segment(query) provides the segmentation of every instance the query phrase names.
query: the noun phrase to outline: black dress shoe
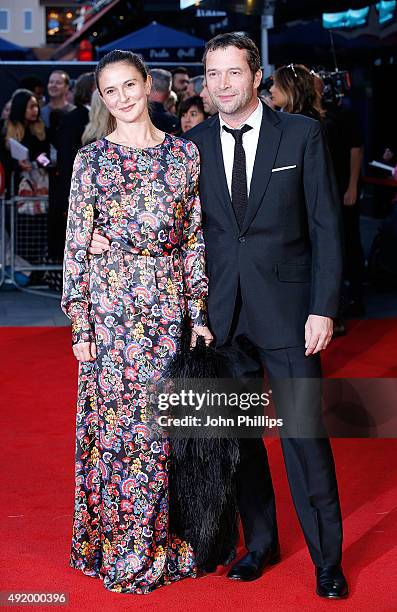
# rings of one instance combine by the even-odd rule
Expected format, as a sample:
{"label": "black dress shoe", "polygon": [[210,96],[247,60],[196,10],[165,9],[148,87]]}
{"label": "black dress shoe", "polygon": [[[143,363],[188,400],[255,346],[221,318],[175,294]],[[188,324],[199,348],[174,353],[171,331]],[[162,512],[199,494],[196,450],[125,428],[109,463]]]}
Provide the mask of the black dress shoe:
{"label": "black dress shoe", "polygon": [[335,566],[316,567],[316,571],[317,587],[316,592],[320,597],[332,599],[339,599],[347,597],[348,593],[348,586],[340,565],[333,565]]}
{"label": "black dress shoe", "polygon": [[252,581],[261,577],[266,566],[267,565],[274,565],[280,561],[280,550],[278,545],[274,548],[268,549],[264,552],[250,552],[234,565],[232,569],[228,572],[227,577],[234,580],[247,581]]}

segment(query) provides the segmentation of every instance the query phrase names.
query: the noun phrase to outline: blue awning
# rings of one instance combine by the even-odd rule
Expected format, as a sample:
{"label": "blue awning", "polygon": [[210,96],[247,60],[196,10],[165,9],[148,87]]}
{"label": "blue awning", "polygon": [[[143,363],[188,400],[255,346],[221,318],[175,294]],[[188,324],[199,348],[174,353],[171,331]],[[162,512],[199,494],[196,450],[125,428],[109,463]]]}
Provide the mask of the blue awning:
{"label": "blue awning", "polygon": [[20,59],[25,58],[29,51],[27,48],[17,45],[2,38],[0,38],[0,58],[5,60],[6,59],[10,60],[13,59]]}
{"label": "blue awning", "polygon": [[146,60],[168,60],[172,61],[195,60],[200,54],[205,44],[204,40],[166,26],[161,25],[156,22],[152,22],[151,24],[143,28],[105,45],[96,50],[101,56],[110,51],[115,49],[136,51],[142,54]]}

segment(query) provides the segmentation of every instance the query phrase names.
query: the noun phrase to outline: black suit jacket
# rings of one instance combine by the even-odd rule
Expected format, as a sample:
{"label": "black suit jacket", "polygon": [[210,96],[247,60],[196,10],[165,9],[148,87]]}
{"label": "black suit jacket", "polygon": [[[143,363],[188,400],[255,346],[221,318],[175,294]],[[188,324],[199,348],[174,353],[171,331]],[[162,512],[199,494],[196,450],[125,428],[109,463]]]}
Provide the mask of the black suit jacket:
{"label": "black suit jacket", "polygon": [[157,128],[167,133],[174,134],[180,130],[180,119],[175,115],[169,112],[165,109],[164,105],[158,102],[150,102],[149,107],[150,116],[153,123]]}
{"label": "black suit jacket", "polygon": [[67,211],[70,186],[74,160],[78,151],[82,147],[81,139],[85,128],[89,120],[89,111],[84,105],[78,105],[75,109],[65,115],[62,120],[57,130],[55,143],[57,150],[57,158],[58,190],[58,205],[63,211]]}
{"label": "black suit jacket", "polygon": [[237,291],[240,283],[243,304],[252,336],[262,348],[285,348],[304,344],[304,327],[309,313],[334,317],[338,310],[342,268],[340,213],[335,180],[329,154],[319,122],[300,115],[276,112],[263,104],[263,116],[250,189],[247,212],[242,228],[237,223],[227,185],[221,145],[219,116],[214,116],[184,135],[195,142],[200,152],[201,162],[200,192],[209,281],[208,313],[210,326],[220,346],[227,338],[233,316]]}

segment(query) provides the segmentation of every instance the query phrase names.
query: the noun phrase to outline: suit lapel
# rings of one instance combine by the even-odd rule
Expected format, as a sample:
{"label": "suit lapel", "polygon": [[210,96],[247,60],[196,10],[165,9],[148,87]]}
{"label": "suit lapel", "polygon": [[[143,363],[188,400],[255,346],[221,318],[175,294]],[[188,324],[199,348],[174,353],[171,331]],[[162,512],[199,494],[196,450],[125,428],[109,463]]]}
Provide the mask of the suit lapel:
{"label": "suit lapel", "polygon": [[209,130],[208,145],[207,149],[208,169],[205,171],[210,173],[215,191],[215,193],[221,201],[225,209],[228,216],[239,231],[238,224],[235,215],[227,183],[224,165],[222,148],[220,136],[220,127],[219,116],[215,116],[213,124]]}
{"label": "suit lapel", "polygon": [[282,132],[279,125],[280,121],[276,113],[263,104],[263,114],[256,154],[251,183],[247,209],[243,225],[241,229],[241,233],[245,232],[253,220],[266,192],[271,175],[271,171],[277,154]]}

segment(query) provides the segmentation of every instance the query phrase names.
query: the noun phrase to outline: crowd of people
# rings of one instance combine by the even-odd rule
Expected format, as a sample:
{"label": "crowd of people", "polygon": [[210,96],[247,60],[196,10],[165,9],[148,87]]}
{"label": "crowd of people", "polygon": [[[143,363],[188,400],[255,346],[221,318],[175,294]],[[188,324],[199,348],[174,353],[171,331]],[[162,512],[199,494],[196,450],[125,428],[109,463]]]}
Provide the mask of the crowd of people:
{"label": "crowd of people", "polygon": [[[0,160],[5,170],[7,194],[32,195],[48,195],[48,260],[53,263],[62,262],[70,183],[74,159],[80,147],[106,135],[112,129],[109,114],[96,87],[93,73],[84,73],[73,83],[66,71],[56,69],[49,76],[47,86],[35,77],[24,79],[3,108],[0,126]],[[364,271],[364,258],[360,235],[360,214],[358,202],[360,189],[360,174],[363,156],[363,137],[355,114],[339,101],[324,99],[322,78],[304,65],[290,64],[278,68],[267,83],[258,88],[258,96],[270,107],[285,112],[305,115],[320,121],[326,135],[336,174],[344,224],[346,257],[345,275],[349,289],[344,297],[336,333],[344,333],[343,316],[362,316],[365,312],[363,293]],[[148,97],[151,119],[156,127],[170,134],[182,135],[218,112],[208,92],[204,75],[190,76],[187,68],[181,66],[171,71],[158,68],[150,70],[152,86]],[[28,148],[28,159],[17,161],[12,158],[10,148],[10,137]],[[23,285],[29,282],[28,274],[19,274],[19,280]],[[384,159],[388,164],[394,153],[387,150]],[[55,287],[60,289],[60,278]]]}
{"label": "crowd of people", "polygon": [[[111,120],[96,87],[93,73],[84,73],[74,83],[66,71],[56,69],[50,74],[46,85],[36,77],[24,78],[2,109],[0,124],[0,161],[5,171],[6,197],[17,195],[22,197],[41,196],[48,198],[48,205],[28,204],[19,207],[19,212],[48,213],[47,223],[48,235],[45,257],[49,263],[62,263],[70,185],[74,159],[80,147],[96,140],[107,134],[111,128]],[[205,89],[203,76],[189,78],[187,68],[181,67],[171,72],[161,69],[151,69],[152,88],[149,97],[151,115],[154,125],[170,134],[181,135],[216,112]],[[16,141],[28,149],[27,159],[17,160],[12,157],[10,138]],[[61,290],[61,274],[51,274],[46,277],[56,290]],[[30,272],[17,272],[18,285],[30,284]]]}

